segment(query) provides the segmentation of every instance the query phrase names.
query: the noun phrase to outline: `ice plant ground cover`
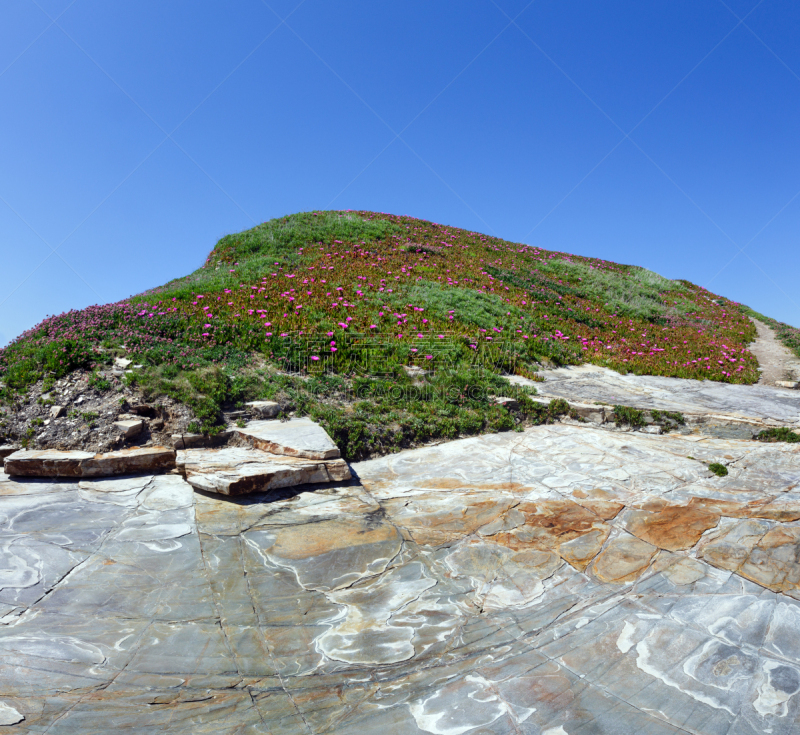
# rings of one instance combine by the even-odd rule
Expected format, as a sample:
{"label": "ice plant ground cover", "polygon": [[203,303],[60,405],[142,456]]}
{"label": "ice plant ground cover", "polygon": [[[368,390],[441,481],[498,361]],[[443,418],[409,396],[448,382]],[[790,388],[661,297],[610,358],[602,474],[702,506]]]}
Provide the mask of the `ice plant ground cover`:
{"label": "ice plant ground cover", "polygon": [[[252,398],[286,396],[298,410],[316,415],[359,456],[381,444],[381,430],[395,425],[391,446],[413,439],[474,433],[515,426],[505,410],[488,400],[493,395],[514,395],[522,401],[522,419],[539,420],[536,408],[499,376],[507,372],[531,376],[541,365],[593,363],[624,372],[742,383],[757,382],[757,361],[746,347],[757,335],[744,307],[685,281],[673,281],[641,268],[541,249],[404,216],[352,211],[303,213],[277,219],[220,240],[201,269],[126,301],[50,317],[0,351],[1,396],[8,400],[39,381],[51,381],[77,369],[101,368],[120,353],[145,366],[127,377],[152,395],[165,394],[184,401],[196,412],[199,427],[210,432],[221,422],[220,407]],[[412,383],[403,368],[414,364],[435,372],[424,391]]]}

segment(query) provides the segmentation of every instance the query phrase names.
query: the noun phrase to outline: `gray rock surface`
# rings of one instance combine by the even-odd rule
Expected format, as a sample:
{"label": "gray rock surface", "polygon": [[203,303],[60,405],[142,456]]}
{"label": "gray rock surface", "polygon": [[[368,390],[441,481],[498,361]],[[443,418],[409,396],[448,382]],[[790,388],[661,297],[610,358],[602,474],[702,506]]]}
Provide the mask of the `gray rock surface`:
{"label": "gray rock surface", "polygon": [[242,438],[256,448],[276,454],[314,459],[331,459],[340,457],[339,449],[321,426],[308,418],[295,418],[287,421],[251,421],[243,428],[232,429]]}
{"label": "gray rock surface", "polygon": [[[111,732],[485,735],[794,734],[800,717],[800,454],[798,446],[692,436],[610,432],[593,425],[554,425],[421,448],[354,465],[358,482],[273,491],[240,499],[197,493],[178,475],[56,480],[16,479],[0,474],[0,715],[12,710],[26,719],[8,731],[91,735]],[[724,463],[730,474],[720,479],[706,469],[711,462]]]}
{"label": "gray rock surface", "polygon": [[541,397],[561,398],[589,404],[597,402],[611,406],[616,404],[639,408],[677,411],[686,414],[698,414],[772,422],[780,425],[793,426],[800,425],[800,393],[792,393],[780,388],[763,385],[752,386],[705,381],[685,380],[655,376],[622,375],[609,369],[589,364],[544,371],[545,383],[537,383],[514,375],[511,382],[535,385]]}

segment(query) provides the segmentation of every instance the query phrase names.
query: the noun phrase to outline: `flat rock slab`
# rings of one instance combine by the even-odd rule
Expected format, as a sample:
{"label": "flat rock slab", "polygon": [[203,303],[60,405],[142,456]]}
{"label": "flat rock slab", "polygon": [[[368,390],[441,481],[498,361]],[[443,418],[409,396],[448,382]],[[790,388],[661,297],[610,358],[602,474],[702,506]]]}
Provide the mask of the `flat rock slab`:
{"label": "flat rock slab", "polygon": [[[411,450],[353,465],[359,481],[230,497],[196,492],[178,475],[46,480],[0,477],[0,722],[20,720],[19,731],[57,735],[106,735],[110,732],[307,735],[796,735],[800,706],[800,446],[714,438],[613,432],[587,424],[553,424]],[[725,463],[730,473],[721,479],[707,469],[711,462]],[[227,466],[243,467],[225,448]]]}
{"label": "flat rock slab", "polygon": [[178,452],[177,466],[190,485],[196,489],[227,495],[241,495],[310,483],[323,483],[348,480],[351,476],[347,463],[343,459],[316,460],[272,454],[261,450],[235,447],[218,449],[191,449]]}
{"label": "flat rock slab", "polygon": [[340,451],[324,429],[318,424],[307,418],[298,418],[287,421],[252,421],[243,428],[233,430],[254,447],[275,454],[315,459],[331,459],[340,457]]}
{"label": "flat rock slab", "polygon": [[14,446],[10,445],[0,445],[0,460],[5,459],[5,458],[19,450],[19,447]]}
{"label": "flat rock slab", "polygon": [[800,425],[800,392],[795,393],[776,387],[761,385],[744,385],[653,376],[623,375],[609,369],[591,365],[572,367],[544,371],[545,383],[537,383],[516,377],[511,382],[527,382],[535,386],[541,396],[559,398],[586,403],[599,402],[611,405],[624,405],[644,409],[657,409],[693,414],[701,413],[753,419],[759,421],[772,420],[787,426]]}
{"label": "flat rock slab", "polygon": [[92,477],[121,475],[138,472],[162,472],[175,468],[176,453],[174,449],[158,446],[134,448],[99,454],[79,451],[37,450],[19,450],[4,459],[4,471],[6,475],[22,477]]}

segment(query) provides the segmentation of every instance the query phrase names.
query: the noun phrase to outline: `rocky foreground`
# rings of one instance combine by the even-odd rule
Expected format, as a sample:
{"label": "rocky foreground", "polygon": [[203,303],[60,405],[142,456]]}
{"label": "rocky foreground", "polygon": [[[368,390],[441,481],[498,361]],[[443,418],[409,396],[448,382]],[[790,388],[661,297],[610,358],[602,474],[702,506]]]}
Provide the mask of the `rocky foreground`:
{"label": "rocky foreground", "polygon": [[[751,435],[762,427],[800,425],[800,391],[627,376],[610,385],[604,373],[584,369],[554,373],[541,393],[687,412],[687,425],[678,432],[608,430],[603,407],[596,404],[588,419],[456,441],[347,466],[307,424],[292,427],[291,444],[275,438],[275,422],[247,427],[257,439],[220,449],[180,449],[170,474],[27,478],[0,473],[0,721],[10,732],[55,733],[387,733],[571,735],[630,734],[788,735],[798,731],[800,715],[800,444],[754,442]],[[284,450],[301,446],[312,432],[311,456]],[[708,470],[713,462],[728,469],[722,478]]]}

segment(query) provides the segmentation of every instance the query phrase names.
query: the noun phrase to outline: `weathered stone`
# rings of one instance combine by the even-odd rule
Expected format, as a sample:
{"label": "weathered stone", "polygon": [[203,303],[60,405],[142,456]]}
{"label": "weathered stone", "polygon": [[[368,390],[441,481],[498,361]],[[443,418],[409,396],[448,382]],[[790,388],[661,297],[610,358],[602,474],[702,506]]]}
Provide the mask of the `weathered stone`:
{"label": "weathered stone", "polygon": [[20,448],[13,445],[0,445],[0,460],[4,459],[15,452]]}
{"label": "weathered stone", "polygon": [[56,419],[62,417],[66,412],[66,407],[59,405],[55,405],[50,408],[49,415],[51,419]]}
{"label": "weathered stone", "polygon": [[11,476],[52,477],[78,477],[83,476],[82,463],[93,458],[95,453],[78,451],[38,450],[18,450],[4,459],[4,472]]}
{"label": "weathered stone", "polygon": [[[25,718],[24,731],[105,735],[111,730],[136,732],[308,734],[430,733],[434,735],[561,735],[586,732],[661,735],[793,735],[800,720],[800,600],[796,599],[798,525],[780,520],[776,504],[798,503],[800,480],[797,446],[746,441],[610,432],[588,424],[554,424],[401,452],[353,466],[359,480],[235,498],[196,492],[179,476],[154,474],[52,481],[0,475],[0,702]],[[703,515],[721,518],[692,548],[671,552],[627,533],[634,519],[655,542],[690,541],[704,525]],[[727,478],[707,477],[706,465],[724,459],[733,470]],[[328,465],[327,461],[280,456],[269,461]],[[775,518],[756,520],[746,515],[772,505]]]}
{"label": "weathered stone", "polygon": [[281,406],[279,403],[272,401],[253,401],[245,403],[245,404],[251,411],[259,417],[265,419],[274,418],[281,410]]}
{"label": "weathered stone", "polygon": [[215,435],[195,434],[190,433],[178,434],[171,435],[173,446],[176,450],[205,447],[213,447],[221,445],[228,441],[233,434],[232,430],[224,430]]}
{"label": "weathered stone", "polygon": [[545,371],[545,383],[536,383],[516,376],[515,383],[535,385],[541,397],[566,399],[570,404],[596,402],[612,405],[624,405],[642,409],[656,409],[684,413],[688,423],[698,417],[706,424],[711,417],[713,422],[746,423],[753,421],[754,426],[772,419],[782,426],[800,423],[800,396],[775,387],[764,385],[754,386],[653,376],[623,375],[606,368],[587,364]]}
{"label": "weathered stone", "polygon": [[125,438],[130,438],[139,434],[144,428],[144,421],[140,419],[125,419],[114,422],[113,426],[122,433]]}
{"label": "weathered stone", "polygon": [[577,415],[587,421],[598,424],[604,423],[607,419],[604,407],[591,404],[578,403],[570,402],[570,408],[577,413]]}
{"label": "weathered stone", "polygon": [[350,471],[344,460],[313,460],[272,454],[254,449],[228,447],[221,449],[193,449],[181,451],[177,460],[178,467],[192,486],[197,489],[227,495],[240,495],[309,483],[322,483],[350,479]]}
{"label": "weathered stone", "polygon": [[403,369],[408,376],[414,379],[418,379],[431,374],[431,371],[426,370],[419,366],[413,366],[403,366]]}
{"label": "weathered stone", "polygon": [[776,381],[775,384],[780,387],[791,389],[800,389],[800,382],[796,381]]}
{"label": "weathered stone", "polygon": [[114,362],[114,366],[120,370],[124,370],[128,368],[133,362],[127,358],[117,357]]}
{"label": "weathered stone", "polygon": [[595,560],[592,565],[592,572],[603,582],[621,583],[633,581],[637,577],[648,567],[653,557],[658,551],[656,547],[628,534],[623,534],[612,540]]}
{"label": "weathered stone", "polygon": [[271,453],[313,459],[329,459],[341,457],[339,450],[323,428],[308,418],[299,418],[286,421],[253,421],[243,428],[233,430],[254,447]]}
{"label": "weathered stone", "polygon": [[755,545],[769,532],[770,526],[766,521],[749,520],[726,525],[708,535],[698,547],[698,557],[717,567],[733,571],[737,571],[747,559]]}
{"label": "weathered stone", "polygon": [[656,512],[650,512],[646,510],[633,510],[625,518],[625,526],[631,534],[660,548],[672,551],[691,548],[695,545],[705,531],[717,525],[720,516],[695,507],[675,506],[668,506]]}
{"label": "weathered stone", "polygon": [[23,477],[85,477],[118,475],[139,472],[156,472],[169,470],[175,467],[175,450],[153,445],[152,447],[133,448],[106,453],[96,454],[88,452],[48,450],[34,451],[20,450],[4,459],[4,470],[7,475]]}
{"label": "weathered stone", "polygon": [[14,725],[25,720],[25,717],[18,712],[15,708],[3,702],[0,702],[0,726],[7,726]]}

